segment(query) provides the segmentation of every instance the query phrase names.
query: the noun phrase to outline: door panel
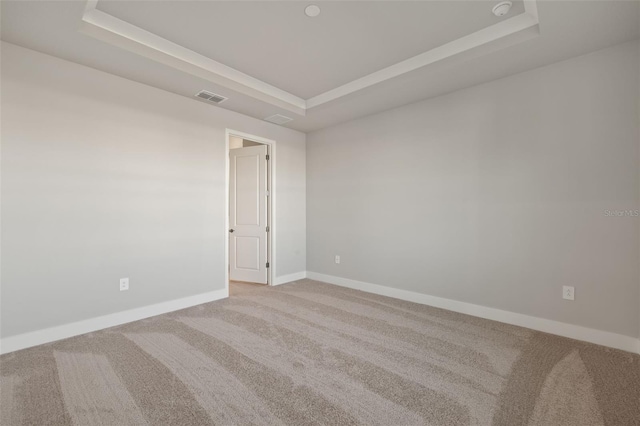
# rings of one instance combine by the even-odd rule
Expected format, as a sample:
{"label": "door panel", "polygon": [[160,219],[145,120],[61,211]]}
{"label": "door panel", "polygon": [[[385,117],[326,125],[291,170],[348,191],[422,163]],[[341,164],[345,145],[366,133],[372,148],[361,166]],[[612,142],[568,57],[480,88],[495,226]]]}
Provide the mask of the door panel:
{"label": "door panel", "polygon": [[236,249],[235,249],[236,260],[235,264],[237,268],[245,270],[260,270],[260,239],[255,237],[242,237],[234,236]]}
{"label": "door panel", "polygon": [[266,230],[267,222],[267,169],[266,165],[267,145],[254,146],[230,150],[230,209],[229,213],[230,231],[229,246],[230,280],[251,282],[267,284],[267,234]]}
{"label": "door panel", "polygon": [[260,169],[259,165],[260,159],[260,155],[245,155],[241,156],[235,155],[235,162],[236,170],[234,175],[236,188],[235,194],[236,198],[235,225],[260,225],[260,193],[259,189]]}

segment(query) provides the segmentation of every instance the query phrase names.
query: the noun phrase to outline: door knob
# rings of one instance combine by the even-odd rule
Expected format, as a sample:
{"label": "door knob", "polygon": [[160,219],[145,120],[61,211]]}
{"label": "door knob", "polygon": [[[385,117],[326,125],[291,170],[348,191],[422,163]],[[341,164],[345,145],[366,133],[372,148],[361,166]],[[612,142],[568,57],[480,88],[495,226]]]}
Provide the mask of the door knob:
{"label": "door knob", "polygon": [[230,229],[229,232],[232,233],[234,232],[234,229]]}

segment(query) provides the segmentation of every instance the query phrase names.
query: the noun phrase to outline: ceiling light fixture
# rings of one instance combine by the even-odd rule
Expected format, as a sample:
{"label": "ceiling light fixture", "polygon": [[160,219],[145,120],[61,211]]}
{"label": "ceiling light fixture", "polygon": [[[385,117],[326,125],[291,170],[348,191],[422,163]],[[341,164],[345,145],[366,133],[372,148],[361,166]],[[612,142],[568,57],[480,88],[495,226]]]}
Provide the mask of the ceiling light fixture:
{"label": "ceiling light fixture", "polygon": [[305,8],[305,14],[309,17],[317,17],[320,13],[321,10],[320,10],[319,6],[315,5],[310,5]]}
{"label": "ceiling light fixture", "polygon": [[495,16],[500,17],[504,16],[508,13],[512,5],[512,1],[506,1],[499,3],[493,7],[492,11]]}

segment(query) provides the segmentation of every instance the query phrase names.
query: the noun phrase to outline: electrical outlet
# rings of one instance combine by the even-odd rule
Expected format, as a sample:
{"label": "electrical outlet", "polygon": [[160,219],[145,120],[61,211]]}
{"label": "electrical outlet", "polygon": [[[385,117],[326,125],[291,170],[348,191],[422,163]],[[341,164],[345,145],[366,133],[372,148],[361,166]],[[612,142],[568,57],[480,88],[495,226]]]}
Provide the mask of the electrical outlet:
{"label": "electrical outlet", "polygon": [[129,289],[129,278],[121,278],[120,281],[120,291],[125,291]]}
{"label": "electrical outlet", "polygon": [[336,264],[340,264],[341,260],[339,255],[336,255],[335,258],[335,262]]}
{"label": "electrical outlet", "polygon": [[572,300],[573,301],[575,297],[575,288],[572,286],[563,286],[563,299],[570,300]]}

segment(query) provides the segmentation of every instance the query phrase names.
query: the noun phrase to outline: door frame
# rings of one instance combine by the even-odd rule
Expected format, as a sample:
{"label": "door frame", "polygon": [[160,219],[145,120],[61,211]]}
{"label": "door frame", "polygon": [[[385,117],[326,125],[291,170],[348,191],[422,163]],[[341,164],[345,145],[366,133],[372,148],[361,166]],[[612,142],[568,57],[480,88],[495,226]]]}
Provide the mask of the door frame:
{"label": "door frame", "polygon": [[275,218],[276,206],[276,141],[255,135],[227,128],[225,132],[225,219],[224,223],[225,227],[224,231],[225,239],[225,287],[228,297],[229,291],[229,225],[230,197],[229,193],[230,177],[230,136],[238,137],[266,145],[269,158],[267,166],[267,178],[269,194],[267,198],[267,225],[270,229],[267,233],[267,261],[270,265],[267,269],[267,285],[271,286],[275,285],[276,269],[276,222]]}

